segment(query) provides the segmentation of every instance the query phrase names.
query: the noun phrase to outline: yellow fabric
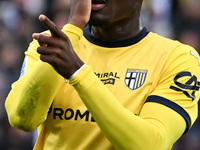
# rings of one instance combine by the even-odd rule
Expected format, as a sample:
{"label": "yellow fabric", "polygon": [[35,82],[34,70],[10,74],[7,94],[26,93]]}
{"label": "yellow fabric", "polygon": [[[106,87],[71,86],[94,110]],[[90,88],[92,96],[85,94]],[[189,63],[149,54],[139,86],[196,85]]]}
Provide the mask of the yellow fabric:
{"label": "yellow fabric", "polygon": [[[36,129],[40,124],[46,120],[47,114],[51,105],[56,92],[60,84],[64,80],[53,68],[53,67],[48,64],[43,62],[39,60],[39,55],[36,50],[39,45],[35,39],[30,45],[26,52],[26,56],[25,60],[27,64],[26,65],[26,70],[25,75],[21,75],[18,81],[12,85],[12,89],[7,98],[6,103],[6,109],[8,113],[10,123],[17,128],[27,131],[32,131]],[[82,30],[72,25],[68,24],[63,27],[63,32],[68,32],[68,36],[71,41],[73,46],[75,47],[82,36]],[[16,126],[14,122],[20,122],[21,126]],[[34,113],[38,111],[42,113]],[[44,32],[49,34],[48,31]],[[73,32],[70,31],[73,30]]]}
{"label": "yellow fabric", "polygon": [[[61,77],[48,65],[39,61],[39,56],[36,51],[37,46],[36,42],[30,45],[28,52],[26,52],[27,64],[25,72],[18,81],[14,84],[10,93],[6,101],[6,107],[10,121],[13,126],[24,130],[31,131],[35,129],[39,126],[39,136],[36,144],[34,150],[53,150],[57,149],[62,150],[70,149],[85,150],[105,150],[118,149],[123,150],[128,149],[147,150],[170,150],[175,141],[182,135],[186,128],[186,122],[184,117],[172,107],[159,103],[159,100],[165,99],[182,108],[191,119],[191,126],[197,117],[197,103],[200,94],[199,89],[195,90],[186,90],[190,95],[194,94],[194,100],[188,97],[182,92],[176,91],[169,87],[174,87],[181,88],[174,81],[175,76],[183,72],[190,72],[191,76],[180,78],[177,81],[188,85],[199,87],[199,83],[189,81],[192,76],[198,78],[194,81],[200,81],[200,70],[197,52],[192,48],[181,43],[163,38],[153,33],[149,33],[146,37],[139,42],[131,46],[111,48],[103,47],[95,45],[88,41],[85,37],[81,37],[82,32],[74,26],[70,25],[62,30],[68,35],[75,48],[76,53],[87,65],[73,78],[68,83]],[[27,116],[31,123],[26,125],[19,121],[21,118],[17,112],[25,109],[27,112]],[[138,77],[130,80],[138,83],[134,86],[128,85],[130,73],[143,74],[142,78]],[[158,96],[158,102],[144,102],[151,96]],[[32,106],[31,97],[38,97],[36,104]],[[19,120],[14,119],[19,117]]]}

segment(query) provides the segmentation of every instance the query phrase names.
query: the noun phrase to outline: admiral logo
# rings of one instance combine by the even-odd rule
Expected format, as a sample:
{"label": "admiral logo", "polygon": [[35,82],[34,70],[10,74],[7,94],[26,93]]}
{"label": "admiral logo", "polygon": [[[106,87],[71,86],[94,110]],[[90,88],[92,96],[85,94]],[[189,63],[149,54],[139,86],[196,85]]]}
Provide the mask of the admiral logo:
{"label": "admiral logo", "polygon": [[[178,74],[177,74],[174,79],[174,84],[175,82],[176,86],[170,86],[170,89],[175,90],[175,91],[184,93],[187,97],[193,100],[196,98],[195,93],[197,91],[199,91],[200,87],[200,82],[197,81],[197,77],[193,75],[189,72],[182,72]],[[182,78],[183,80],[186,76],[188,78],[189,76],[189,79],[184,83],[178,82],[181,81]]]}
{"label": "admiral logo", "polygon": [[148,70],[134,69],[127,69],[127,71],[125,79],[125,83],[129,89],[130,88],[132,90],[134,90],[140,88],[145,82]]}
{"label": "admiral logo", "polygon": [[105,83],[105,85],[108,84],[114,85],[116,80],[116,79],[120,79],[120,76],[119,78],[117,72],[103,73],[96,73],[95,71],[95,75],[99,78],[100,78],[104,85]]}

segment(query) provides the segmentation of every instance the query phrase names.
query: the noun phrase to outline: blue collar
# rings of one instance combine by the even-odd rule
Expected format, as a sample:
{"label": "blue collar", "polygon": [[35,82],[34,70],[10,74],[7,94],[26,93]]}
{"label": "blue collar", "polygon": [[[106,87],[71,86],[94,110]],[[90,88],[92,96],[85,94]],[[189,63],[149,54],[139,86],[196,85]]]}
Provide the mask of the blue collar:
{"label": "blue collar", "polygon": [[142,39],[148,35],[149,31],[144,27],[136,36],[126,39],[121,40],[113,41],[104,40],[93,37],[91,34],[89,25],[87,25],[83,32],[84,37],[90,42],[94,44],[99,46],[111,48],[124,47],[133,45],[137,43],[142,40]]}

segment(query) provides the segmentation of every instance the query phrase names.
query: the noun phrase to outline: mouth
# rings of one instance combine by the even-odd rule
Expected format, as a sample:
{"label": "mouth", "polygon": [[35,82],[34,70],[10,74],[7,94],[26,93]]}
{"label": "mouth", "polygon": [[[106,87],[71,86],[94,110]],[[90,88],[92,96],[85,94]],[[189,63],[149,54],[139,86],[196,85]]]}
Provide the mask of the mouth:
{"label": "mouth", "polygon": [[106,4],[106,1],[104,0],[92,0],[92,10],[95,11],[100,10],[104,8]]}

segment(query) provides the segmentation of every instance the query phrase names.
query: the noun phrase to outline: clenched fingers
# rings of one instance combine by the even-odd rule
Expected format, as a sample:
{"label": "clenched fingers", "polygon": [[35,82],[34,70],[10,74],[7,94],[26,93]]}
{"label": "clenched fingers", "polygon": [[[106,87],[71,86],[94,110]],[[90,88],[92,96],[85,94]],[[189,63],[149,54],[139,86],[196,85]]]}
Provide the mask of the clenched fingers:
{"label": "clenched fingers", "polygon": [[33,38],[37,40],[41,47],[42,46],[46,46],[61,47],[62,45],[61,40],[56,37],[53,37],[47,34],[43,34],[35,33],[32,35]]}

